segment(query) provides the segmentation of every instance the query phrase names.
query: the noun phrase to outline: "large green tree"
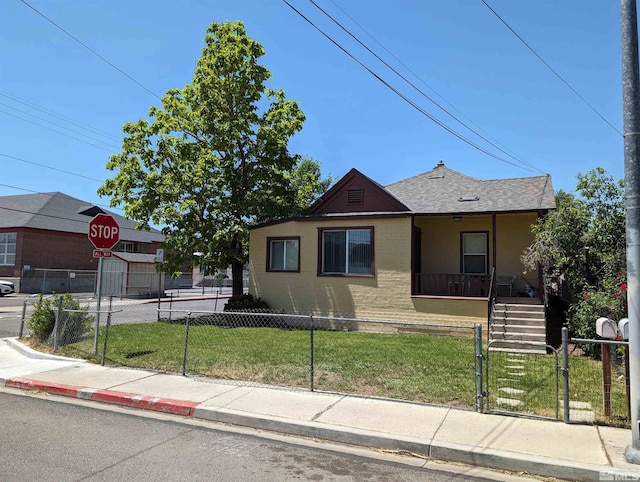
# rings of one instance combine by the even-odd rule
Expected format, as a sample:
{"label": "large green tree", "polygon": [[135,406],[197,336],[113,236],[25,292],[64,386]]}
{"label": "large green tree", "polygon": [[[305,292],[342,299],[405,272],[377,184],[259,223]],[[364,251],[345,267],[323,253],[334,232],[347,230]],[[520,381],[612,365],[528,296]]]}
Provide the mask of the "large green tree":
{"label": "large green tree", "polygon": [[616,181],[599,167],[579,176],[575,195],[561,191],[556,194],[557,208],[532,227],[536,241],[524,252],[523,261],[527,267],[534,268],[539,263],[559,295],[561,285],[569,289],[563,295],[570,303],[568,314],[569,327],[576,336],[592,339],[595,335],[595,320],[602,315],[618,319],[626,315],[626,248],[624,196],[623,180]]}
{"label": "large green tree", "polygon": [[162,226],[166,251],[163,269],[177,274],[183,265],[200,264],[210,271],[232,265],[234,295],[242,294],[242,269],[248,258],[248,228],[251,223],[263,222],[296,214],[328,187],[329,180],[321,181],[317,162],[289,153],[288,144],[291,137],[301,130],[305,118],[297,102],[286,99],[283,91],[267,88],[266,83],[272,74],[258,61],[265,53],[262,45],[248,37],[242,22],[212,23],[207,30],[202,55],[197,62],[192,82],[180,90],[170,89],[162,99],[162,107],[150,107],[149,118],[125,124],[122,152],[111,156],[106,168],[116,172],[98,191],[101,196],[111,196],[111,206],[122,206],[126,215],[144,228],[151,224]]}

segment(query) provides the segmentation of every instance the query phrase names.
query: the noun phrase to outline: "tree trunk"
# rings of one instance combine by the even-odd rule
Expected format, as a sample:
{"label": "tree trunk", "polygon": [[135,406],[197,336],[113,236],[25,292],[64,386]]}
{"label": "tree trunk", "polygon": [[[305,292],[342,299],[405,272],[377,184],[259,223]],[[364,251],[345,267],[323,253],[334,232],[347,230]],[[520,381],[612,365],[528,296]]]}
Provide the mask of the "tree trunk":
{"label": "tree trunk", "polygon": [[234,297],[242,295],[244,293],[243,284],[243,263],[237,260],[232,262],[231,266],[232,270],[232,294]]}

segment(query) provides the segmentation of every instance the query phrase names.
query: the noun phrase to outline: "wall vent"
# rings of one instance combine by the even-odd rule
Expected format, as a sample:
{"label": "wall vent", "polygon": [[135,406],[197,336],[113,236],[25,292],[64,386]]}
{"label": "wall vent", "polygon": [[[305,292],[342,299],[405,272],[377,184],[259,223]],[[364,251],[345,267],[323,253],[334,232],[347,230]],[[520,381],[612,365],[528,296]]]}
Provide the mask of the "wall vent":
{"label": "wall vent", "polygon": [[357,189],[349,189],[347,193],[347,204],[362,204],[363,200],[363,189],[359,188]]}

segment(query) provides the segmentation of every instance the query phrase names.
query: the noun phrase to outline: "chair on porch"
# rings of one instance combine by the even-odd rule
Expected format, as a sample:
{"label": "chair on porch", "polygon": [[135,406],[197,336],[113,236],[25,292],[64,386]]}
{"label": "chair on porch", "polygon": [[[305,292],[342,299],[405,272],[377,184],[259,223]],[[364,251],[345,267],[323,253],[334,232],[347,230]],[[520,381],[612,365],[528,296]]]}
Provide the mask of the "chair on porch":
{"label": "chair on porch", "polygon": [[512,289],[513,283],[516,278],[516,274],[496,274],[496,294],[501,286],[508,287],[509,291],[509,297],[513,296],[512,295]]}

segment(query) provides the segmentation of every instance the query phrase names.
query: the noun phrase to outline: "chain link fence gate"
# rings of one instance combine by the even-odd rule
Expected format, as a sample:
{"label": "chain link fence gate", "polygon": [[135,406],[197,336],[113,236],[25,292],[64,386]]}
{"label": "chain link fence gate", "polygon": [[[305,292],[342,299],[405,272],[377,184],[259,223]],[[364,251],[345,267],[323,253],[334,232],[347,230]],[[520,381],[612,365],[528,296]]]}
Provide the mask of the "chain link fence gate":
{"label": "chain link fence gate", "polygon": [[485,395],[487,412],[513,414],[538,418],[558,420],[560,403],[559,388],[561,367],[557,350],[551,346],[541,344],[540,348],[546,350],[546,353],[540,353],[525,349],[524,345],[530,347],[530,342],[523,342],[523,348],[500,349],[491,347],[493,342],[489,342],[486,351],[486,390]]}

